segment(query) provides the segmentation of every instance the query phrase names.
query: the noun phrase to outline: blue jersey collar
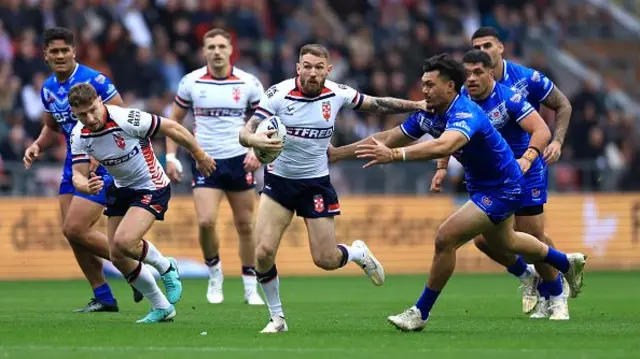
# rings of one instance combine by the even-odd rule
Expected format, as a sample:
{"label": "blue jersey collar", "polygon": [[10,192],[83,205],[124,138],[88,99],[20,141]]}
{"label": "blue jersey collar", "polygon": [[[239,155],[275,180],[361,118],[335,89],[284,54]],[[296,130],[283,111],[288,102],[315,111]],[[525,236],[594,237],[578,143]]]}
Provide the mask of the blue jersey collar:
{"label": "blue jersey collar", "polygon": [[[64,81],[63,81],[59,83],[63,84],[69,81],[75,75],[79,68],[80,64],[78,63],[76,63],[76,66],[73,71],[68,78]],[[55,73],[53,77],[55,82],[58,83],[57,76],[56,78]]]}
{"label": "blue jersey collar", "polygon": [[454,107],[454,105],[460,97],[460,96],[459,92],[450,104],[446,111],[444,115],[447,116],[452,108]]}

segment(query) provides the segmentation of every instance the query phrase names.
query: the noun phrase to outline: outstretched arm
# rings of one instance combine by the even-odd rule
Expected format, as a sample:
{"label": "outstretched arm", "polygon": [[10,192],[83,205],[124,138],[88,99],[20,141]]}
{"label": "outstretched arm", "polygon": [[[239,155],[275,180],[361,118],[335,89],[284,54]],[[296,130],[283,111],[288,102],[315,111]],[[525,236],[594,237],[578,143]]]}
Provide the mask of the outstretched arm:
{"label": "outstretched arm", "polygon": [[454,130],[446,130],[439,138],[419,143],[405,147],[391,149],[380,142],[374,139],[375,144],[363,144],[358,146],[356,153],[358,158],[367,158],[372,160],[363,167],[369,167],[377,164],[381,164],[396,161],[423,160],[430,160],[450,156],[465,145],[469,140],[464,133]]}
{"label": "outstretched arm", "polygon": [[365,95],[361,105],[357,109],[358,111],[382,114],[398,114],[411,112],[426,109],[426,105],[425,101],[412,101],[388,97],[376,97]]}
{"label": "outstretched arm", "polygon": [[392,148],[407,145],[415,140],[405,135],[398,125],[395,128],[377,133],[360,141],[348,145],[332,148],[329,151],[329,161],[332,163],[339,161],[356,158],[356,151],[358,146],[364,144],[374,144],[373,138],[390,148]]}

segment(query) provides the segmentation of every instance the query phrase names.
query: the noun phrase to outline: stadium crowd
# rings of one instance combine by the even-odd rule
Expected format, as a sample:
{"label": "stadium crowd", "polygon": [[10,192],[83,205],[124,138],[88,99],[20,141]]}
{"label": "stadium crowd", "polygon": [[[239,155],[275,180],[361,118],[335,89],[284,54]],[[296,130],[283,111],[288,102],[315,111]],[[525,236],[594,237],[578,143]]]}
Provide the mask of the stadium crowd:
{"label": "stadium crowd", "polygon": [[[127,106],[167,115],[179,82],[183,75],[203,65],[200,48],[202,35],[212,27],[224,27],[232,33],[234,47],[233,64],[258,76],[266,87],[294,74],[298,47],[305,42],[321,43],[329,48],[334,69],[330,79],[351,85],[370,95],[421,99],[419,82],[422,60],[445,50],[460,58],[470,46],[470,35],[481,25],[495,26],[500,32],[506,45],[506,57],[541,70],[554,80],[554,72],[540,55],[524,56],[524,42],[528,34],[554,34],[553,42],[576,30],[572,25],[572,1],[466,0],[186,0],[5,0],[0,2],[0,80],[4,85],[0,90],[0,192],[9,192],[14,184],[11,172],[20,170],[8,163],[20,163],[25,149],[39,134],[44,109],[40,99],[40,88],[49,71],[42,58],[41,34],[44,28],[64,25],[76,33],[78,62],[101,71],[114,81]],[[638,189],[638,182],[631,180],[640,174],[640,156],[637,143],[637,119],[609,105],[600,89],[587,82],[581,91],[572,96],[573,116],[562,159],[555,169],[555,189],[560,190],[600,190],[604,178],[616,172],[614,188],[629,190]],[[405,116],[379,116],[346,111],[341,114],[334,137],[335,145],[345,144],[397,125]],[[62,137],[57,147],[48,151],[43,161],[58,164],[64,160],[65,147]],[[163,154],[164,140],[154,144],[158,154]]]}

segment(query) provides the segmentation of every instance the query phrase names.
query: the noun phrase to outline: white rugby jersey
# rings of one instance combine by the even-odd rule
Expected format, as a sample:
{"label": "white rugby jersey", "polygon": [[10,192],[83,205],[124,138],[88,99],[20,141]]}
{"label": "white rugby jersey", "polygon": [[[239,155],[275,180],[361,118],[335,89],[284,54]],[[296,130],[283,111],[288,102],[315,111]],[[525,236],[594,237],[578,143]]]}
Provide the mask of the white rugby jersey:
{"label": "white rugby jersey", "polygon": [[151,139],[157,132],[160,127],[161,117],[135,109],[130,109],[106,104],[106,122],[103,128],[95,133],[84,127],[79,121],[73,130],[71,140],[72,164],[89,161],[91,156],[101,163],[113,177],[116,187],[125,187],[138,190],[156,190],[166,187],[170,182],[162,167],[159,163],[152,148]]}
{"label": "white rugby jersey", "polygon": [[230,73],[226,78],[214,78],[206,66],[184,76],[178,88],[175,103],[185,109],[192,109],[195,119],[194,134],[202,149],[215,159],[223,159],[239,156],[247,153],[247,149],[240,145],[238,138],[240,130],[245,124],[245,118],[246,110],[256,108],[264,89],[259,80],[254,76],[233,66]]}
{"label": "white rugby jersey", "polygon": [[261,119],[274,115],[278,116],[287,128],[287,136],[283,150],[277,159],[266,168],[269,172],[282,177],[292,179],[305,179],[322,177],[329,175],[327,151],[334,129],[335,120],[339,111],[343,106],[354,110],[360,106],[364,98],[362,94],[350,87],[327,80],[321,94],[312,98],[304,96],[301,92],[298,77],[284,81],[268,89],[262,97],[255,113]]}

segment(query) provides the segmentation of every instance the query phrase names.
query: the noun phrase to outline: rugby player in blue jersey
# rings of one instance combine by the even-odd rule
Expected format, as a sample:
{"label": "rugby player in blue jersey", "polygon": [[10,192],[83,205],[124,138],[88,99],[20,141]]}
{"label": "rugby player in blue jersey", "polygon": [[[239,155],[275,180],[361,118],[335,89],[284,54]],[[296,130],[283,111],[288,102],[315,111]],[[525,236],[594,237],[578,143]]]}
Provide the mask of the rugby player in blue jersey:
{"label": "rugby player in blue jersey", "polygon": [[[544,183],[546,179],[546,170],[540,153],[551,140],[551,132],[540,115],[522,95],[503,85],[499,84],[494,80],[491,59],[488,54],[480,50],[473,50],[464,55],[463,61],[467,74],[467,79],[461,93],[470,98],[479,105],[489,117],[493,126],[497,129],[513,151],[524,174],[523,190],[529,200],[535,198],[530,193],[536,193],[537,186],[530,184]],[[542,287],[547,289],[548,297],[541,300],[550,302],[537,306],[545,309],[545,315],[539,310],[532,314],[532,318],[548,318],[552,320],[569,320],[569,314],[567,300],[569,289],[563,289],[563,277],[552,268],[553,277],[543,277]],[[526,271],[526,265],[523,259],[518,259],[513,255],[516,262],[508,270],[518,272]],[[515,222],[522,221],[519,210],[515,214]],[[522,276],[530,281],[536,277],[529,274]],[[549,271],[544,271],[542,275],[547,275]],[[531,205],[529,201],[524,205]]]}
{"label": "rugby player in blue jersey", "polygon": [[[101,258],[109,259],[109,248],[106,236],[92,227],[99,219],[106,203],[105,190],[96,195],[86,195],[75,191],[72,180],[72,165],[69,137],[77,121],[76,117],[72,114],[67,95],[71,87],[78,83],[90,83],[105,103],[122,106],[123,102],[116,88],[106,76],[92,69],[77,63],[74,36],[70,30],[60,27],[46,29],[43,35],[44,49],[44,57],[53,73],[44,83],[41,92],[41,99],[45,109],[44,125],[38,138],[25,152],[24,163],[27,169],[31,167],[33,161],[37,159],[42,151],[54,144],[59,132],[63,133],[67,143],[67,152],[59,192],[59,203],[62,215],[63,233],[69,242],[78,263],[93,290],[94,296],[86,306],[75,312],[118,312],[118,305],[104,276]],[[113,180],[102,166],[97,166],[92,172],[101,177],[108,183]],[[142,299],[141,294],[134,289],[134,298],[137,303]]]}
{"label": "rugby player in blue jersey", "polygon": [[[571,116],[572,108],[568,99],[545,75],[540,72],[503,59],[504,47],[496,30],[491,27],[481,27],[472,36],[472,42],[475,49],[481,50],[490,56],[496,81],[519,93],[538,111],[543,105],[555,112],[555,129],[552,140],[543,151],[545,169],[544,176],[528,176],[525,180],[522,201],[522,208],[516,212],[516,229],[530,234],[549,245],[555,247],[544,229],[544,205],[547,201],[547,174],[546,165],[554,163],[559,159]],[[488,246],[481,236],[475,240],[476,246],[494,260],[507,268],[509,272],[521,279],[521,289],[523,296],[523,312],[528,313],[534,309],[533,318],[541,318],[549,316],[550,298],[549,284],[557,277],[557,272],[544,263],[537,263],[534,271],[528,267],[523,259]],[[570,287],[569,295],[574,298],[580,293],[581,289]],[[540,301],[536,292],[536,284],[540,293]],[[538,273],[543,280],[539,282]]]}
{"label": "rugby player in blue jersey", "polygon": [[[392,315],[388,319],[391,324],[404,331],[419,331],[424,329],[432,308],[455,268],[457,248],[481,234],[491,245],[503,248],[507,251],[521,254],[535,261],[543,261],[563,272],[569,282],[581,282],[585,263],[585,255],[578,253],[568,255],[551,248],[528,234],[513,230],[514,213],[520,206],[523,173],[507,143],[492,125],[490,120],[480,107],[467,97],[459,95],[466,78],[464,66],[445,53],[428,59],[423,66],[422,88],[429,111],[418,111],[396,128],[376,134],[357,143],[332,150],[329,154],[333,161],[355,157],[369,160],[365,167],[397,161],[437,159],[452,155],[464,166],[470,200],[445,220],[438,230],[435,240],[435,252],[428,281],[422,294],[414,306],[397,315]],[[415,144],[407,145],[428,133],[436,139]]]}

